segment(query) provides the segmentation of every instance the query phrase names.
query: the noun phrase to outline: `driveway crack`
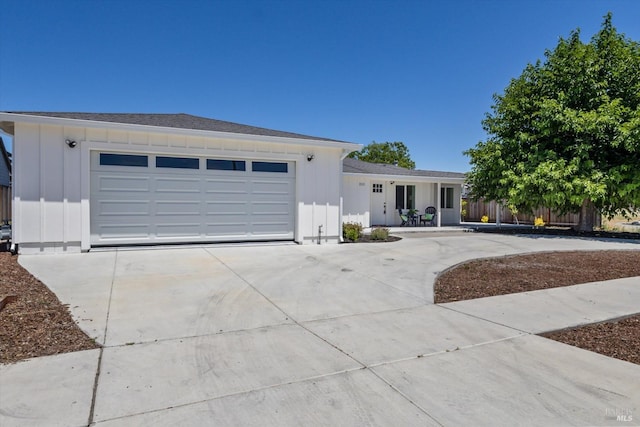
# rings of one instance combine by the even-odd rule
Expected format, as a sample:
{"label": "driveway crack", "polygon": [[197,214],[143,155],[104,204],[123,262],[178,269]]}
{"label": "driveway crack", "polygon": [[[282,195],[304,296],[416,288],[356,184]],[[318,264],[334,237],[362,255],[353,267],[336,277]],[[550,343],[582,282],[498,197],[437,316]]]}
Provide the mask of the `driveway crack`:
{"label": "driveway crack", "polygon": [[108,301],[107,308],[103,338],[103,342],[100,346],[97,366],[92,393],[91,405],[88,420],[88,427],[94,423],[94,416],[98,385],[101,371],[101,367],[104,349],[106,345],[109,317],[112,299],[118,255],[118,251],[116,250],[115,254]]}

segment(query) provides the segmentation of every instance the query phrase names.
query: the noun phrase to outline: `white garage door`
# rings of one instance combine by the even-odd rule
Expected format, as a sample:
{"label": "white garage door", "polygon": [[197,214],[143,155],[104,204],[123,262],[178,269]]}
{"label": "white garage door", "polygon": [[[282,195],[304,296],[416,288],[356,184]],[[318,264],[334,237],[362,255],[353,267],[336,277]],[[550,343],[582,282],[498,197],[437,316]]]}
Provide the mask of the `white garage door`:
{"label": "white garage door", "polygon": [[294,240],[295,163],[291,162],[136,154],[91,152],[90,222],[92,246],[120,244],[233,241],[257,240]]}

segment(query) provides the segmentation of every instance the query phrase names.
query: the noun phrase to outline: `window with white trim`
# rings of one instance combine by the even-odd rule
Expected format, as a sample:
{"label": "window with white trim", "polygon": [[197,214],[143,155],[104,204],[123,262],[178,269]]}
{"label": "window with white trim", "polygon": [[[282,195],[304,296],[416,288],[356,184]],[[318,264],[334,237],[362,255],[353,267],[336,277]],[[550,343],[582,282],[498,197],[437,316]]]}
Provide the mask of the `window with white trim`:
{"label": "window with white trim", "polygon": [[443,209],[452,209],[454,204],[453,202],[454,200],[454,188],[452,187],[441,187],[441,193],[440,197],[441,207]]}

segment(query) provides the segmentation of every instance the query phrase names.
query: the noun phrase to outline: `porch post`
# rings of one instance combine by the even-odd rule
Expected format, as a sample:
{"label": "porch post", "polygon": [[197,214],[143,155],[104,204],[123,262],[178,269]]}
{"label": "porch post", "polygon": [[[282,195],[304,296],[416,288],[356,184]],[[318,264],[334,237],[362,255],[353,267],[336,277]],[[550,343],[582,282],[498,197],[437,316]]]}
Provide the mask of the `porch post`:
{"label": "porch post", "polygon": [[441,213],[442,215],[441,205],[442,201],[441,200],[441,182],[438,181],[437,186],[437,203],[436,205],[437,213],[436,217],[437,221],[437,227],[441,227]]}

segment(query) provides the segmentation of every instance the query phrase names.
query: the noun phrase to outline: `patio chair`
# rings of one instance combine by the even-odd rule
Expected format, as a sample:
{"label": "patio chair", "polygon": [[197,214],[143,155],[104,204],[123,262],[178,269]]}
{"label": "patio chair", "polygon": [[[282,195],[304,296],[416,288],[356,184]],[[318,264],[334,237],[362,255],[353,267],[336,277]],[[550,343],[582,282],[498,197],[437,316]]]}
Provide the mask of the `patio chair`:
{"label": "patio chair", "polygon": [[407,214],[403,214],[402,209],[399,208],[398,211],[401,221],[402,221],[401,226],[405,226],[408,225],[409,221],[409,218]]}
{"label": "patio chair", "polygon": [[435,207],[431,206],[430,206],[425,209],[425,213],[420,219],[420,224],[425,223],[426,226],[427,222],[430,226],[436,226],[436,219],[437,211]]}
{"label": "patio chair", "polygon": [[407,213],[410,225],[416,226],[419,225],[418,222],[419,217],[418,212],[417,210],[413,209],[409,209]]}

